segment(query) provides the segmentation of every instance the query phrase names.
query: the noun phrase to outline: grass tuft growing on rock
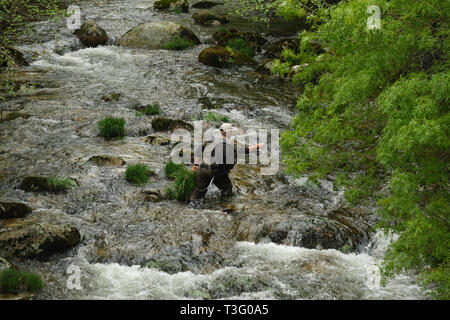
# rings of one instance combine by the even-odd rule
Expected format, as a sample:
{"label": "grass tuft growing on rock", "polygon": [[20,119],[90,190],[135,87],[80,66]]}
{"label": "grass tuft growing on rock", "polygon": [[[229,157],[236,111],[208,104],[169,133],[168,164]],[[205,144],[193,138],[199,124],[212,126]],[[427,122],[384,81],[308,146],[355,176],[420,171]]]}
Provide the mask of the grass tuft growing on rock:
{"label": "grass tuft growing on rock", "polygon": [[208,112],[203,118],[203,120],[210,122],[226,122],[226,123],[230,122],[230,119],[226,116],[212,112]]}
{"label": "grass tuft growing on rock", "polygon": [[98,122],[98,126],[100,131],[100,136],[104,137],[106,139],[117,138],[121,138],[125,136],[125,118],[120,118],[108,117]]}
{"label": "grass tuft growing on rock", "polygon": [[159,106],[155,105],[146,105],[144,111],[142,112],[146,115],[157,115],[161,114],[161,110]]}
{"label": "grass tuft growing on rock", "polygon": [[174,184],[170,186],[165,190],[167,198],[173,200],[175,199],[181,202],[185,202],[189,199],[189,195],[190,195],[194,187],[197,173],[189,170],[183,166],[183,167],[177,170],[174,174],[175,179]]}
{"label": "grass tuft growing on rock", "polygon": [[166,164],[164,169],[166,176],[170,179],[175,179],[176,175],[178,171],[184,169],[184,164],[176,164],[171,160],[167,163]]}
{"label": "grass tuft growing on rock", "polygon": [[178,37],[175,37],[167,43],[164,47],[166,49],[170,50],[174,50],[178,51],[193,47],[195,44],[192,40],[185,38],[177,36]]}
{"label": "grass tuft growing on rock", "polygon": [[227,43],[227,48],[229,48],[245,53],[247,56],[252,57],[254,56],[254,51],[249,45],[247,41],[241,38],[232,38],[234,39],[230,39]]}
{"label": "grass tuft growing on rock", "polygon": [[60,179],[52,177],[48,179],[48,183],[51,190],[55,192],[60,192],[69,190],[74,188],[77,187],[77,183],[73,179],[69,178]]}
{"label": "grass tuft growing on rock", "polygon": [[131,183],[135,185],[141,185],[146,183],[153,172],[145,165],[141,164],[137,164],[135,165],[131,165],[127,167],[125,174],[126,180]]}
{"label": "grass tuft growing on rock", "polygon": [[21,271],[13,269],[6,269],[1,272],[0,277],[0,292],[9,293],[17,293],[21,291],[32,291],[32,292],[40,290],[43,286],[43,282],[41,278],[38,274],[21,272]]}

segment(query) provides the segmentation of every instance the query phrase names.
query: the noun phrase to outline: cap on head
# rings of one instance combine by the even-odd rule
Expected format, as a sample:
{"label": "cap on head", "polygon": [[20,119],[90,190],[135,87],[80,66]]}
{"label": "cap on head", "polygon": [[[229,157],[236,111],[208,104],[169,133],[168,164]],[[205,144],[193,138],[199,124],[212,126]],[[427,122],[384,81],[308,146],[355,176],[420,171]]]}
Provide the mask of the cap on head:
{"label": "cap on head", "polygon": [[225,123],[221,125],[219,129],[220,129],[220,131],[228,132],[232,132],[234,131],[234,127],[229,123]]}

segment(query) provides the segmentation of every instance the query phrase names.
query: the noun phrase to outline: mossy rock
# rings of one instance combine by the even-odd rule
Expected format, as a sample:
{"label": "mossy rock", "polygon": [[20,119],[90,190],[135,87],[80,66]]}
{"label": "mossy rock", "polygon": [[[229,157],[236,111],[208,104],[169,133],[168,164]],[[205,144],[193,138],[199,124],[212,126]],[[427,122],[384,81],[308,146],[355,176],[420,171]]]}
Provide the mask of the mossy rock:
{"label": "mossy rock", "polygon": [[13,111],[2,111],[1,114],[1,118],[0,116],[1,121],[9,121],[14,120],[18,118],[23,118],[27,119],[31,116],[29,115],[21,112]]}
{"label": "mossy rock", "polygon": [[206,65],[216,67],[223,67],[230,64],[230,60],[231,54],[225,47],[221,46],[216,46],[208,48],[207,48],[203,50],[200,54],[198,58],[198,61]]}
{"label": "mossy rock", "polygon": [[242,52],[231,50],[221,46],[215,46],[208,48],[204,49],[200,54],[198,58],[199,62],[203,63],[203,64],[219,68],[228,66],[233,64],[242,65],[252,65],[256,62],[249,56]]}
{"label": "mossy rock", "polygon": [[162,146],[169,145],[171,141],[169,136],[157,134],[152,134],[148,136],[147,136],[142,139],[143,142],[148,143],[155,146]]}
{"label": "mossy rock", "polygon": [[31,208],[25,204],[21,203],[7,202],[0,202],[0,219],[15,218],[24,217],[33,211]]}
{"label": "mossy rock", "polygon": [[69,189],[78,185],[76,181],[70,178],[60,179],[41,177],[35,177],[31,176],[24,179],[19,187],[19,189],[23,190],[27,192],[46,192],[59,193],[67,191]]}
{"label": "mossy rock", "polygon": [[108,36],[104,29],[103,29],[92,20],[89,20],[83,24],[79,29],[75,30],[74,34],[79,38],[83,45],[90,47],[96,47],[100,45],[106,45],[108,41]]}
{"label": "mossy rock", "polygon": [[78,244],[81,236],[77,228],[69,225],[57,225],[45,223],[40,223],[5,231],[0,234],[0,255],[7,257],[39,258],[48,256],[65,251],[69,248]]}
{"label": "mossy rock", "polygon": [[213,24],[214,20],[220,22],[220,24],[225,24],[229,23],[229,19],[226,16],[214,13],[208,10],[202,10],[193,14],[192,17],[194,20],[196,24],[203,25],[207,26]]}
{"label": "mossy rock", "polygon": [[187,0],[159,0],[154,2],[154,9],[157,10],[169,10],[179,11],[184,13],[188,13],[189,11],[189,4]]}
{"label": "mossy rock", "polygon": [[122,158],[114,156],[102,155],[98,155],[100,156],[95,156],[91,157],[88,161],[93,163],[99,166],[121,166],[127,163],[122,159]]}
{"label": "mossy rock", "polygon": [[168,130],[173,131],[179,128],[186,129],[191,131],[194,129],[192,125],[186,122],[181,120],[173,119],[162,117],[157,117],[152,120],[152,126],[155,131],[166,131]]}
{"label": "mossy rock", "polygon": [[23,190],[27,192],[50,192],[52,191],[47,177],[38,177],[30,176],[32,177],[27,177],[24,179],[19,187],[19,189]]}
{"label": "mossy rock", "polygon": [[235,29],[223,29],[219,30],[213,34],[213,38],[217,45],[226,47],[228,42],[233,39],[239,38],[244,39],[253,50],[258,52],[261,51],[261,47],[268,41],[264,37],[254,32],[241,32]]}
{"label": "mossy rock", "polygon": [[164,49],[167,44],[175,38],[178,37],[188,39],[192,41],[196,45],[200,44],[200,41],[196,35],[190,30],[174,22],[160,21],[150,22],[141,24],[128,31],[119,41],[120,46],[151,49]]}

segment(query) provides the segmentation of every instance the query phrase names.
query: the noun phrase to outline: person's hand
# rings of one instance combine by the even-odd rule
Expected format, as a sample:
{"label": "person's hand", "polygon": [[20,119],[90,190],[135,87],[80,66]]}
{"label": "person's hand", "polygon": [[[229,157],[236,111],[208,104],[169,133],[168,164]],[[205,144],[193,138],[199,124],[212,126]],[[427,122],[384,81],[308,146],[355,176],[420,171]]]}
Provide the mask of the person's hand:
{"label": "person's hand", "polygon": [[259,150],[260,149],[264,147],[265,143],[263,142],[261,144],[260,142],[257,146]]}
{"label": "person's hand", "polygon": [[199,165],[193,165],[192,169],[190,169],[194,172],[197,171],[199,167],[197,166]]}

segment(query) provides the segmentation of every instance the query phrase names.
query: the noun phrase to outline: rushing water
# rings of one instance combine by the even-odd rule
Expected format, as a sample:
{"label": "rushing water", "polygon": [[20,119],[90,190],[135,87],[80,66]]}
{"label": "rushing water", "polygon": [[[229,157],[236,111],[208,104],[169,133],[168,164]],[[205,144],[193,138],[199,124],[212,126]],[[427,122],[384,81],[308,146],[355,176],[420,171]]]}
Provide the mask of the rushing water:
{"label": "rushing water", "polygon": [[[345,254],[340,251],[311,249],[271,243],[267,239],[256,244],[243,237],[233,238],[230,233],[235,227],[235,217],[223,211],[217,203],[217,188],[208,193],[209,205],[205,210],[195,211],[173,201],[154,203],[143,201],[142,189],[128,184],[124,178],[125,167],[98,167],[86,161],[92,156],[104,154],[120,156],[129,164],[144,163],[154,169],[157,175],[151,178],[150,187],[163,187],[169,184],[162,171],[170,153],[169,147],[151,146],[141,140],[151,126],[151,117],[137,117],[131,106],[158,103],[166,116],[186,120],[202,116],[201,99],[205,97],[218,102],[220,108],[216,111],[225,115],[242,128],[286,128],[292,118],[299,88],[289,83],[267,78],[246,67],[219,70],[200,64],[197,59],[200,52],[207,47],[212,34],[218,27],[201,27],[194,24],[190,14],[161,13],[153,10],[153,1],[73,1],[80,6],[83,20],[92,18],[108,32],[111,45],[94,48],[79,48],[78,40],[60,23],[38,22],[35,26],[39,38],[25,38],[19,48],[34,60],[31,65],[17,71],[17,75],[36,81],[37,85],[2,105],[2,109],[21,109],[33,117],[0,124],[1,147],[0,152],[0,190],[7,199],[28,202],[35,210],[26,220],[2,222],[1,229],[38,221],[74,224],[82,233],[82,243],[69,251],[44,261],[16,261],[19,266],[40,273],[47,286],[34,298],[41,299],[336,299],[424,299],[413,275],[400,275],[385,287],[380,286],[377,265],[382,259],[388,241],[378,233],[358,253]],[[340,195],[327,186],[310,190],[312,196],[308,198],[297,193],[295,188],[286,188],[291,182],[280,174],[273,178],[263,178],[249,165],[234,168],[232,179],[238,192],[233,204],[241,210],[265,215],[282,210],[283,203],[276,193],[285,190],[284,197],[301,200],[304,205],[318,210],[335,205],[340,201]],[[114,45],[120,36],[140,22],[163,20],[179,22],[192,29],[202,39],[203,44],[185,51],[150,50],[125,48]],[[33,194],[14,189],[22,178],[29,175],[75,177],[81,186],[63,195]],[[127,137],[119,141],[107,141],[97,136],[97,121],[107,116],[124,117],[127,122]],[[155,256],[173,257],[173,263],[183,262],[183,268],[166,273],[159,268],[144,265]],[[67,269],[71,264],[80,268],[81,289],[69,289]],[[242,30],[268,31],[264,27],[236,19],[231,24]],[[120,101],[104,102],[102,96],[113,93],[121,93]],[[208,246],[201,242],[208,233]],[[278,39],[266,33],[270,41]]]}

